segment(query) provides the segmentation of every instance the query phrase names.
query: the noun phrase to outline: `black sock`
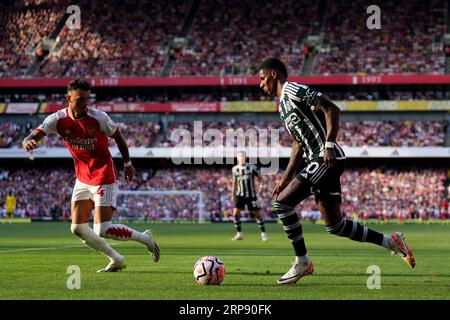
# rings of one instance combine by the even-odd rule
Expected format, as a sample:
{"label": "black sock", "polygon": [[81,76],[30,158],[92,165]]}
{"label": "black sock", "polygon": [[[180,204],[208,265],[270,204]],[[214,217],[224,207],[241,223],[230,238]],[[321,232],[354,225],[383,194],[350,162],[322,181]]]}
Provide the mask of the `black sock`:
{"label": "black sock", "polygon": [[262,218],[260,219],[256,219],[256,221],[261,231],[261,232],[265,232],[265,228],[264,219]]}
{"label": "black sock", "polygon": [[332,234],[343,237],[347,237],[352,240],[362,242],[367,242],[375,244],[381,246],[383,241],[384,235],[380,233],[366,227],[362,226],[359,222],[343,218],[340,222],[333,226],[327,226],[326,230]]}
{"label": "black sock", "polygon": [[273,210],[278,216],[282,222],[284,229],[288,237],[291,241],[294,248],[295,254],[297,256],[302,256],[306,255],[307,251],[304,239],[302,233],[302,226],[299,218],[294,208],[276,201],[272,203]]}
{"label": "black sock", "polygon": [[241,232],[242,230],[242,226],[241,228],[242,223],[240,219],[241,218],[235,218],[234,225],[237,232]]}

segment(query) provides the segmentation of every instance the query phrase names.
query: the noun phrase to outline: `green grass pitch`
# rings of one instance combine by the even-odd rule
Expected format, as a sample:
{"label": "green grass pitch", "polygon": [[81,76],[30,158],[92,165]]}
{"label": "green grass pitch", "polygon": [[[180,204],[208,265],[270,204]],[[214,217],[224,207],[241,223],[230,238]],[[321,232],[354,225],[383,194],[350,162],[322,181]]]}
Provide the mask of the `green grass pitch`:
{"label": "green grass pitch", "polygon": [[[302,279],[295,285],[276,285],[277,278],[289,269],[293,260],[293,251],[291,245],[279,224],[266,223],[270,240],[265,243],[261,241],[257,225],[253,223],[243,223],[245,240],[235,242],[229,241],[235,232],[232,224],[153,224],[161,250],[161,261],[154,263],[144,247],[135,242],[107,240],[127,258],[127,268],[124,272],[96,274],[96,270],[105,266],[108,261],[106,257],[86,247],[70,232],[70,223],[31,223],[27,224],[0,224],[0,299],[123,299],[182,300],[197,299],[255,300],[354,299],[450,299],[450,225],[366,224],[376,230],[387,233],[399,230],[405,233],[407,242],[416,256],[417,266],[411,270],[400,258],[391,256],[387,250],[371,244],[355,242],[327,234],[323,225],[304,223],[304,235],[310,255],[315,265],[315,274]],[[193,279],[193,266],[197,259],[206,255],[216,255],[224,261],[227,271],[222,286],[199,286]],[[381,268],[381,288],[369,290],[367,286],[367,269],[372,264]],[[70,275],[66,269],[71,265],[78,265],[81,271],[81,289],[68,290],[66,283]],[[142,224],[130,224],[130,226],[142,231],[150,226]]]}

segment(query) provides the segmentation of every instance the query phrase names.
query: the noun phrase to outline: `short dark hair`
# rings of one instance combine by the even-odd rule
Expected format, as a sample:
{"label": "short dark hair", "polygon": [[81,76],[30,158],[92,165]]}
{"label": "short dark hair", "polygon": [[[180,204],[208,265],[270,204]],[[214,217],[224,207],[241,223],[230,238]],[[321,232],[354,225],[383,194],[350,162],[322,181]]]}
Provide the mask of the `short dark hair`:
{"label": "short dark hair", "polygon": [[259,70],[265,69],[269,69],[271,70],[275,69],[279,71],[283,76],[287,78],[288,75],[287,70],[283,62],[277,58],[272,57],[265,59],[261,64]]}
{"label": "short dark hair", "polygon": [[74,80],[73,80],[68,84],[67,89],[68,91],[77,90],[83,90],[87,91],[91,90],[92,86],[90,83],[85,80],[81,79],[76,79]]}

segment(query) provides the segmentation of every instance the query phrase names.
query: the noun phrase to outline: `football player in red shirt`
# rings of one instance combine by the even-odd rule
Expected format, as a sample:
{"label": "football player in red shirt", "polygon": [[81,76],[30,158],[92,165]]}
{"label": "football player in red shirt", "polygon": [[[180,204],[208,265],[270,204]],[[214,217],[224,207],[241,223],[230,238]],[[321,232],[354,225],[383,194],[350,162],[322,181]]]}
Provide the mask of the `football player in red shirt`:
{"label": "football player in red shirt", "polygon": [[[160,251],[153,234],[150,230],[140,232],[121,224],[112,224],[112,218],[116,205],[118,190],[118,175],[111,155],[108,148],[108,136],[114,139],[123,158],[126,181],[132,181],[135,171],[130,159],[128,147],[123,136],[118,127],[105,112],[92,108],[88,108],[91,86],[86,80],[76,79],[69,83],[67,96],[68,106],[48,116],[41,125],[23,140],[22,146],[27,152],[35,149],[39,140],[50,133],[57,133],[62,137],[74,160],[76,175],[77,177],[72,196],[71,209],[72,220],[71,231],[90,247],[104,254],[110,258],[110,264],[97,272],[113,272],[122,270],[125,266],[125,257],[120,254],[107,243],[104,238],[109,238],[117,240],[135,240],[145,245],[150,252],[154,261],[159,261]],[[92,209],[94,209],[94,228],[90,229],[89,225]]]}

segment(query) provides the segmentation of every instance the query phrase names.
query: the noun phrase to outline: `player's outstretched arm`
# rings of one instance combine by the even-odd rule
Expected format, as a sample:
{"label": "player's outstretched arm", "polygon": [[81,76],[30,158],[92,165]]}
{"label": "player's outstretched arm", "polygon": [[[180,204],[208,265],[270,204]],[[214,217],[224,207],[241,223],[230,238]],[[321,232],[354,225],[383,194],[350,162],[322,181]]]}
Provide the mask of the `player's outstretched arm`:
{"label": "player's outstretched arm", "polygon": [[325,146],[324,158],[325,164],[329,169],[334,165],[336,160],[334,148],[334,144],[336,140],[339,128],[340,116],[340,109],[326,96],[322,95],[317,105],[314,109],[315,112],[320,112],[324,113],[326,122],[326,131],[327,135],[326,138],[326,142],[331,144]]}
{"label": "player's outstretched arm", "polygon": [[129,150],[124,138],[122,134],[119,129],[118,127],[111,137],[114,139],[121,154],[124,162],[124,166],[125,176],[126,181],[131,181],[133,178],[135,174],[135,169],[131,163],[131,160],[129,154]]}
{"label": "player's outstretched arm", "polygon": [[22,144],[23,149],[28,152],[31,151],[37,147],[37,143],[46,135],[43,131],[39,130],[34,130],[31,134],[24,138]]}

